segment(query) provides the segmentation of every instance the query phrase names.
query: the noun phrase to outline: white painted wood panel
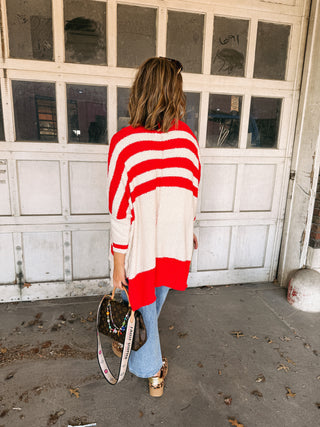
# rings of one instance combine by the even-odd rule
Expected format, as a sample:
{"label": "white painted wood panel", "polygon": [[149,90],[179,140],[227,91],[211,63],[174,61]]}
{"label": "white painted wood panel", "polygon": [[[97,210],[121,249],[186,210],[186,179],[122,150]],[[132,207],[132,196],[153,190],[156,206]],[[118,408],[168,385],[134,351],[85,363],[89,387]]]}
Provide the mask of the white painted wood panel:
{"label": "white painted wood panel", "polygon": [[237,175],[237,165],[235,164],[230,165],[226,164],[207,164],[203,166],[202,180],[203,178],[202,189],[203,193],[205,196],[201,198],[201,212],[224,212],[233,211],[234,207],[234,200]]}
{"label": "white painted wood panel", "polygon": [[63,249],[62,232],[35,232],[33,233],[23,233],[23,248],[24,258],[25,280],[27,282],[42,282],[63,280]]}
{"label": "white painted wood panel", "polygon": [[274,196],[276,169],[276,165],[270,164],[245,164],[243,174],[240,193],[240,211],[270,211],[272,208],[272,203]]}
{"label": "white painted wood panel", "polygon": [[260,268],[264,267],[265,261],[265,255],[267,248],[268,226],[238,226],[237,239],[235,249],[235,268]]}
{"label": "white painted wood panel", "polygon": [[0,160],[0,215],[7,216],[7,215],[11,215],[11,206],[10,199],[9,182],[7,164],[7,160],[3,159],[5,160]]}
{"label": "white painted wood panel", "polygon": [[199,241],[198,266],[198,271],[209,270],[219,270],[227,269],[228,266],[230,247],[231,227],[200,227],[199,234]]}
{"label": "white painted wood panel", "polygon": [[15,280],[15,265],[14,254],[13,237],[11,233],[0,233],[0,283],[13,283]]}
{"label": "white painted wood panel", "polygon": [[103,214],[107,212],[107,166],[105,162],[70,162],[69,166],[70,178],[71,214]]}
{"label": "white painted wood panel", "polygon": [[72,255],[73,275],[73,279],[88,279],[108,277],[109,275],[109,263],[108,259],[109,249],[109,233],[104,230],[92,230],[88,231],[72,231]]}
{"label": "white painted wood panel", "polygon": [[21,215],[61,215],[61,200],[60,177],[60,166],[58,161],[31,161],[22,160],[17,162],[19,195],[20,197],[20,207]]}

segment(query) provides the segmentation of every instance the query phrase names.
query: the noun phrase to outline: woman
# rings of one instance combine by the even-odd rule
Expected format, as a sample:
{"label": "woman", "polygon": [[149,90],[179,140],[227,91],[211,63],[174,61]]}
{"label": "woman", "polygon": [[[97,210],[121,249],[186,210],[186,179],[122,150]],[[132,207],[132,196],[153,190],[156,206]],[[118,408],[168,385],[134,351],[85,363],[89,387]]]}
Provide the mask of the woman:
{"label": "woman", "polygon": [[[148,59],[140,66],[131,90],[129,103],[130,125],[114,135],[110,144],[108,160],[108,177],[109,209],[111,220],[111,266],[113,263],[113,287],[121,289],[128,282],[130,303],[134,311],[139,309],[143,316],[147,331],[147,341],[137,352],[132,351],[129,360],[129,370],[138,377],[149,378],[149,388],[151,396],[159,396],[163,394],[164,378],[168,369],[167,359],[162,359],[158,329],[158,318],[169,289],[185,290],[192,254],[192,247],[198,248],[197,240],[193,232],[200,175],[199,147],[196,138],[188,126],[180,120],[185,112],[185,96],[182,88],[181,63],[175,60],[160,57]],[[120,351],[113,345],[115,353]]]}

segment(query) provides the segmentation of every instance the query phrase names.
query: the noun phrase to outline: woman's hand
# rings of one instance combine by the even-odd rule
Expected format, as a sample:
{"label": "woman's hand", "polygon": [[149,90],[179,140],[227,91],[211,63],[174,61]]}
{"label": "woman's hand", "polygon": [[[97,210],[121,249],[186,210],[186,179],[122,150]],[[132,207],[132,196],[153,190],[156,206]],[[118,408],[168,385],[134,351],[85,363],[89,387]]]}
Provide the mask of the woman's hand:
{"label": "woman's hand", "polygon": [[114,252],[114,261],[113,282],[113,286],[114,288],[123,289],[123,285],[127,284],[126,283],[125,261],[125,254]]}
{"label": "woman's hand", "polygon": [[198,241],[197,237],[193,232],[193,247],[194,249],[198,249]]}

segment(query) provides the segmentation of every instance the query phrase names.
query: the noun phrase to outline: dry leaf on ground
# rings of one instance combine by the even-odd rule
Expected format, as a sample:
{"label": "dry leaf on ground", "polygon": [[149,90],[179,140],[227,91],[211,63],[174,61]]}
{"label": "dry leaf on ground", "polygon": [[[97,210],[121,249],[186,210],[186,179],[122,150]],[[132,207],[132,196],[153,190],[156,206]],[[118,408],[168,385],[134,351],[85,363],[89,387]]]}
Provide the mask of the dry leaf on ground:
{"label": "dry leaf on ground", "polygon": [[289,358],[288,357],[284,358],[288,361],[287,362],[292,364],[295,365],[295,362]]}
{"label": "dry leaf on ground", "polygon": [[189,335],[188,334],[187,332],[178,332],[178,337],[180,338],[184,338]]}
{"label": "dry leaf on ground", "polygon": [[12,372],[8,374],[5,378],[5,380],[9,380],[13,378],[15,374],[15,372]]}
{"label": "dry leaf on ground", "polygon": [[199,368],[203,368],[203,364],[199,361],[197,364],[197,365]]}
{"label": "dry leaf on ground", "polygon": [[79,388],[75,388],[75,389],[70,388],[69,391],[72,397],[72,395],[76,396],[76,398],[79,398],[80,392],[79,394],[79,390],[78,392]]}
{"label": "dry leaf on ground", "polygon": [[64,409],[60,409],[62,410],[55,412],[56,413],[50,415],[47,425],[50,426],[56,424],[58,420],[61,416],[65,414],[65,410]]}
{"label": "dry leaf on ground", "polygon": [[257,390],[255,390],[250,393],[255,396],[259,401],[263,396],[263,394]]}
{"label": "dry leaf on ground", "polygon": [[224,403],[229,406],[230,404],[231,406],[232,401],[232,397],[230,396],[225,396],[224,399]]}
{"label": "dry leaf on ground", "polygon": [[280,340],[284,342],[292,341],[291,340],[291,338],[284,336],[279,338],[281,339]]}
{"label": "dry leaf on ground", "polygon": [[288,387],[286,387],[287,392],[286,396],[288,397],[286,398],[293,397],[293,399],[296,395],[296,393],[292,392],[292,390]]}
{"label": "dry leaf on ground", "polygon": [[169,330],[173,330],[174,329],[174,325],[170,325],[172,326],[169,326]]}
{"label": "dry leaf on ground", "polygon": [[278,371],[283,370],[286,372],[290,369],[289,367],[282,364],[280,364],[277,368]]}
{"label": "dry leaf on ground", "polygon": [[261,374],[256,378],[256,382],[260,383],[261,382],[265,382],[266,379],[265,378],[263,374]]}
{"label": "dry leaf on ground", "polygon": [[229,333],[237,338],[243,337],[244,335],[242,331],[231,331],[233,332]]}
{"label": "dry leaf on ground", "polygon": [[51,346],[52,342],[53,341],[47,341],[41,344],[41,348],[47,348]]}
{"label": "dry leaf on ground", "polygon": [[245,427],[242,423],[238,422],[235,418],[229,418],[228,420],[231,425],[237,427]]}

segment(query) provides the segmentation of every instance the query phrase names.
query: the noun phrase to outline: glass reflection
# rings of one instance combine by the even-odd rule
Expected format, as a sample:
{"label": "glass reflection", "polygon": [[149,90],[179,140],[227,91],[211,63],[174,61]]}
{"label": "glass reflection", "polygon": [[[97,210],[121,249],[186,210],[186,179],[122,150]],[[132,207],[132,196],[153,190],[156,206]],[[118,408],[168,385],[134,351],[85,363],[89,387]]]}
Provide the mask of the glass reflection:
{"label": "glass reflection", "polygon": [[9,37],[9,43],[10,57],[15,58],[43,60],[53,61],[53,45],[52,22],[52,7],[51,0],[6,0]]}
{"label": "glass reflection", "polygon": [[134,68],[139,66],[142,62],[148,58],[156,55],[156,9],[152,8],[133,6],[118,4],[117,7],[117,65],[120,67],[130,67]]}
{"label": "glass reflection", "polygon": [[212,53],[211,74],[229,76],[244,76],[246,57],[248,30],[248,20],[233,19],[221,17],[214,17],[214,29],[212,49]]}
{"label": "glass reflection", "polygon": [[54,83],[31,82],[19,81],[13,81],[12,84],[14,111],[15,120],[16,138],[17,141],[44,141],[53,142],[57,141],[56,106],[55,87]]}
{"label": "glass reflection", "polygon": [[126,88],[118,87],[117,90],[117,126],[118,130],[119,130],[127,126],[128,126],[130,117],[129,116],[128,107],[130,91],[130,88]]}
{"label": "glass reflection", "polygon": [[210,94],[209,101],[209,106],[207,130],[207,136],[206,147],[229,148],[234,148],[238,146],[241,111],[242,97],[237,95],[232,95]]}
{"label": "glass reflection", "polygon": [[97,1],[77,0],[65,0],[64,5],[65,27],[65,54],[66,62],[93,64],[106,64],[106,4]]}
{"label": "glass reflection", "polygon": [[172,58],[178,59],[183,65],[184,72],[197,73],[201,73],[202,69],[202,53],[203,39],[204,15],[184,12],[168,11],[167,38],[167,45],[166,56]]}
{"label": "glass reflection", "polygon": [[281,111],[282,99],[278,98],[270,98],[252,97],[251,102],[250,114],[248,132],[248,139],[247,146],[250,148],[254,147],[269,148],[276,148],[278,136],[280,115]]}
{"label": "glass reflection", "polygon": [[107,88],[99,86],[77,85],[67,85],[67,99],[68,121],[68,130],[69,142],[84,143],[98,143],[107,144]]}
{"label": "glass reflection", "polygon": [[183,119],[191,129],[195,135],[197,138],[198,136],[198,128],[199,114],[200,94],[198,93],[189,92],[185,92],[186,98],[186,113],[184,118]]}
{"label": "glass reflection", "polygon": [[281,25],[272,23],[260,22],[258,24],[254,71],[254,78],[284,80],[285,77],[290,29],[290,25]]}

